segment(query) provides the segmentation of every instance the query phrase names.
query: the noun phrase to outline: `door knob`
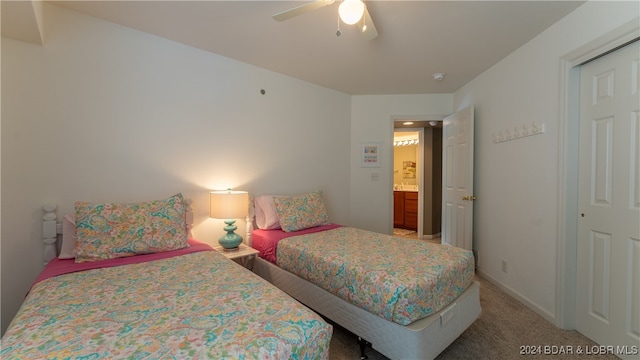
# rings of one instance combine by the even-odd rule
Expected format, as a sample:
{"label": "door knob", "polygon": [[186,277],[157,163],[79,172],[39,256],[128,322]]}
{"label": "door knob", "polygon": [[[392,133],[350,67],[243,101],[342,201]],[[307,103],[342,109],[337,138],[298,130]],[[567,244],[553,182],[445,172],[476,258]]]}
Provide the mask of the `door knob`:
{"label": "door knob", "polygon": [[464,201],[474,201],[476,200],[476,196],[463,196],[462,199]]}

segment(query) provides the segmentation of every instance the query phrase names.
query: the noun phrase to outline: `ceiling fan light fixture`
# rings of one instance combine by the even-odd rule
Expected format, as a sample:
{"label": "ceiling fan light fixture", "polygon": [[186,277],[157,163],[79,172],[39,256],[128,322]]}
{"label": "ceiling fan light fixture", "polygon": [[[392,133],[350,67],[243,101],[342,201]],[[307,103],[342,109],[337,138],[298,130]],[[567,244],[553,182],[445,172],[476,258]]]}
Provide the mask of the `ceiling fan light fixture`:
{"label": "ceiling fan light fixture", "polygon": [[364,13],[365,7],[364,3],[360,0],[344,0],[340,5],[338,10],[340,18],[345,24],[350,25],[356,24],[362,17]]}

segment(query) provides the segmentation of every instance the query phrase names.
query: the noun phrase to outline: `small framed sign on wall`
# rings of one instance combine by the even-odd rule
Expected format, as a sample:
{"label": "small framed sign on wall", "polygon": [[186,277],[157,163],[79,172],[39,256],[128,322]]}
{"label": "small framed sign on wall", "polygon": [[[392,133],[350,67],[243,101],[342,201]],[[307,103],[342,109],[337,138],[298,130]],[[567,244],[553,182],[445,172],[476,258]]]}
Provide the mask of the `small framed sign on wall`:
{"label": "small framed sign on wall", "polygon": [[380,167],[380,152],[381,142],[367,142],[362,144],[360,158],[361,156],[361,167]]}

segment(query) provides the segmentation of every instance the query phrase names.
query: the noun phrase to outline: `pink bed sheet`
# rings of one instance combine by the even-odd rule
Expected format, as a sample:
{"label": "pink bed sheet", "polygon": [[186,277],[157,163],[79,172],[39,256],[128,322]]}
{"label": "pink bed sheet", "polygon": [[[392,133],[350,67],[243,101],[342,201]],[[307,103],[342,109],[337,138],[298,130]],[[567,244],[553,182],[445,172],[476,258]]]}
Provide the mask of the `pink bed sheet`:
{"label": "pink bed sheet", "polygon": [[177,250],[141,255],[91,262],[75,263],[75,259],[60,259],[56,258],[49,262],[43,271],[39,275],[33,283],[32,287],[39,282],[55,276],[63,275],[63,274],[101,268],[118,266],[153,261],[192,253],[196,252],[214,250],[211,246],[194,239],[188,239],[189,247]]}
{"label": "pink bed sheet", "polygon": [[282,230],[269,230],[257,229],[252,232],[251,245],[253,248],[259,251],[259,256],[264,259],[273,263],[276,264],[277,258],[276,251],[278,242],[283,239],[294,236],[324,231],[337,228],[343,226],[336,224],[329,224],[310,228],[294,232],[285,232]]}

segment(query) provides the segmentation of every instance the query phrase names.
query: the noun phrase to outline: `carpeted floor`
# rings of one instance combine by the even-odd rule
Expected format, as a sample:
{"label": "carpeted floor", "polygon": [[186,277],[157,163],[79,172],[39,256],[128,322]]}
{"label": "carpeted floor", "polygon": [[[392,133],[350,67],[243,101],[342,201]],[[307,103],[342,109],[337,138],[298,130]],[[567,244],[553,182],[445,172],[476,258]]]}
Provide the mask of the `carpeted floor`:
{"label": "carpeted floor", "polygon": [[[438,360],[459,359],[469,359],[478,360],[482,359],[493,360],[522,358],[531,359],[561,359],[565,360],[580,359],[619,359],[613,355],[581,355],[575,354],[577,347],[582,348],[596,346],[596,344],[576,331],[567,331],[558,328],[537,314],[484,279],[476,277],[480,284],[480,298],[483,314],[457,339],[437,357]],[[334,332],[330,349],[330,360],[360,359],[360,351],[356,336],[334,324]],[[544,353],[544,346],[549,346],[555,350],[555,354],[527,355],[520,355],[522,346],[541,346]],[[387,358],[369,347],[366,352],[368,360],[383,360]],[[568,350],[568,346],[572,346],[574,354],[556,354],[562,349]]]}

